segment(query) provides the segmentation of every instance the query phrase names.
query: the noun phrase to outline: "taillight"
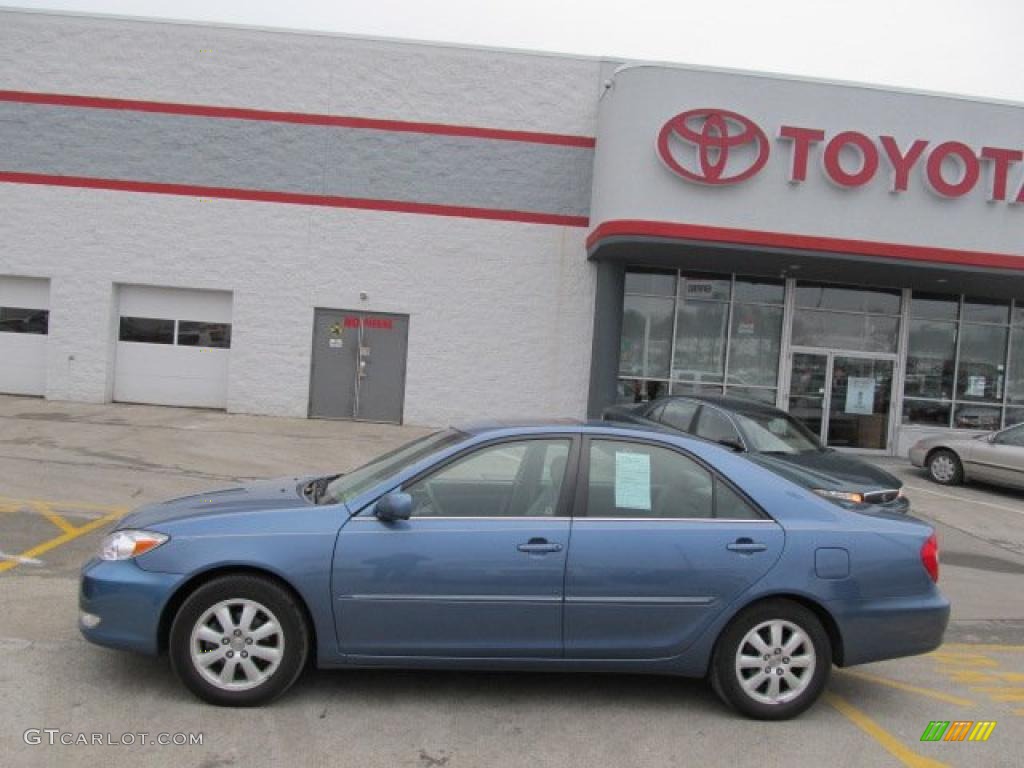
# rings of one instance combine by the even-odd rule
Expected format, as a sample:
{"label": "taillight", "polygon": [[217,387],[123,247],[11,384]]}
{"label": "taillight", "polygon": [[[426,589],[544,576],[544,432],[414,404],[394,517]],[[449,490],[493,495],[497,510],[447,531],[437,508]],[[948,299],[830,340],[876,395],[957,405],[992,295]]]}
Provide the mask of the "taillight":
{"label": "taillight", "polygon": [[922,564],[932,580],[937,583],[939,579],[939,556],[937,538],[933,532],[921,547],[920,553]]}

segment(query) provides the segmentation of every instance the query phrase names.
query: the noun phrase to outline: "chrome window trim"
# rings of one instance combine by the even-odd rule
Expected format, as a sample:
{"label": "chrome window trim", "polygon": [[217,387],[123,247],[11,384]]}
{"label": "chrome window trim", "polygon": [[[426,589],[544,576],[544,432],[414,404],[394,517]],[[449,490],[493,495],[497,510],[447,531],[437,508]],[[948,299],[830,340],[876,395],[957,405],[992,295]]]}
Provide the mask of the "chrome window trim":
{"label": "chrome window trim", "polygon": [[698,518],[676,517],[604,517],[587,516],[573,518],[574,523],[583,521],[596,522],[656,522],[679,523],[733,523],[778,524],[775,520],[768,519],[736,518]]}
{"label": "chrome window trim", "polygon": [[[417,517],[413,516],[404,523],[416,520],[461,521],[499,520],[552,521],[571,521],[575,522],[588,521],[598,522],[613,521],[656,521],[660,522],[741,523],[777,524],[775,520],[759,518],[705,518],[697,517],[693,518],[685,517],[602,517],[584,516],[580,517],[560,516],[424,516]],[[384,524],[373,515],[353,515],[349,521],[369,521]]]}

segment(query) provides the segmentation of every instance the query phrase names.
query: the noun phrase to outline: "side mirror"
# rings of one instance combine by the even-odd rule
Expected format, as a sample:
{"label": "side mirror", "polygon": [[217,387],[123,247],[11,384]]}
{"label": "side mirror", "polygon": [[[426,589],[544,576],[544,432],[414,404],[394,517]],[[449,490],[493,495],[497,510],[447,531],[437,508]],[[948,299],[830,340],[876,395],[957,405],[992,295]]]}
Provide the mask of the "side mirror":
{"label": "side mirror", "polygon": [[719,444],[724,446],[735,452],[742,452],[745,450],[742,444],[736,440],[729,438],[724,438],[717,441]]}
{"label": "side mirror", "polygon": [[412,497],[408,494],[401,492],[392,492],[379,499],[374,507],[374,514],[381,522],[391,522],[410,519],[413,505]]}

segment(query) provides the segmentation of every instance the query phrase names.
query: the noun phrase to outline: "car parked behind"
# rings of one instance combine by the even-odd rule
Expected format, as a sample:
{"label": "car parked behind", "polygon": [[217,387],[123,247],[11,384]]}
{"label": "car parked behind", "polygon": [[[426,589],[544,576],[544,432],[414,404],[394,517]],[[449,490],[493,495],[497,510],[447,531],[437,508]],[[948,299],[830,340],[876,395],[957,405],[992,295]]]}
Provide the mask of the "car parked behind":
{"label": "car parked behind", "polygon": [[1001,430],[974,437],[949,434],[930,437],[919,440],[911,449],[909,455],[912,465],[925,468],[933,481],[945,485],[956,485],[973,479],[1011,487],[1024,489],[1024,424],[1017,424]]}
{"label": "car parked behind", "polygon": [[760,402],[720,396],[672,395],[646,402],[612,406],[603,411],[604,420],[670,429],[714,442],[746,455],[749,459],[834,502],[856,508],[876,507],[898,513],[907,513],[910,503],[903,494],[903,483],[893,475],[866,461],[823,446],[816,435],[801,422],[786,412]]}

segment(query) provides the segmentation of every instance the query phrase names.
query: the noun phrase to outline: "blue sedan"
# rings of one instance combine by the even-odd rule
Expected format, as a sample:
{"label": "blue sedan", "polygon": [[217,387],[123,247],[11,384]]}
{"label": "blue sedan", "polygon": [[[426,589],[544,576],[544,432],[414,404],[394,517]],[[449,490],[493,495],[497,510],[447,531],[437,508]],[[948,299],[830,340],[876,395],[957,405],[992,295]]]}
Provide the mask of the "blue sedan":
{"label": "blue sedan", "polygon": [[306,666],[608,671],[707,677],[721,698],[747,717],[787,719],[810,707],[825,687],[833,664],[844,666],[927,652],[941,645],[950,605],[937,589],[938,555],[934,530],[909,516],[846,510],[722,447],[676,434],[605,424],[482,427],[436,432],[343,475],[262,482],[143,507],[126,518],[82,571],[80,630],[93,643],[152,654],[167,652],[177,675],[199,697],[216,705],[261,705],[288,690]]}

